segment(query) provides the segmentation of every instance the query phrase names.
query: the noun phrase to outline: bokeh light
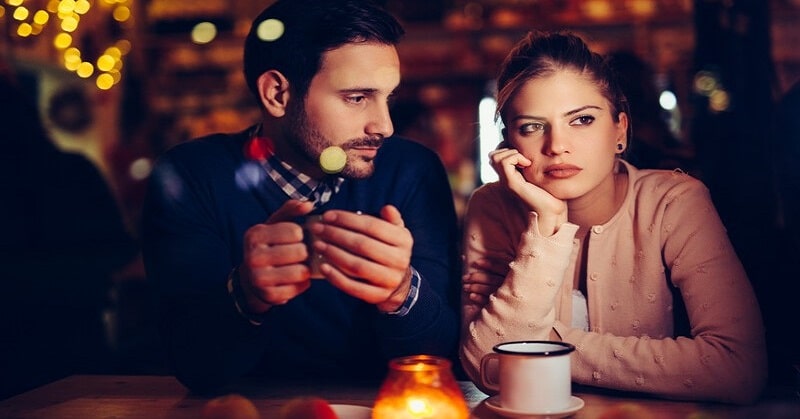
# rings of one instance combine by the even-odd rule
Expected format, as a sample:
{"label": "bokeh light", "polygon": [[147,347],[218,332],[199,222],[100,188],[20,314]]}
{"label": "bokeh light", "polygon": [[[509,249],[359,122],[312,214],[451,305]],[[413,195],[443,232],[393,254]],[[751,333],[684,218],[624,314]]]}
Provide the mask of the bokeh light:
{"label": "bokeh light", "polygon": [[665,90],[660,93],[659,99],[659,103],[662,108],[670,111],[675,109],[677,105],[677,100],[676,96],[671,90]]}
{"label": "bokeh light", "polygon": [[76,71],[76,73],[79,77],[83,78],[87,78],[91,76],[94,72],[94,67],[91,63],[87,62],[81,62]]}
{"label": "bokeh light", "polygon": [[23,21],[27,19],[30,13],[28,9],[24,7],[20,6],[15,9],[13,15],[14,20]]}
{"label": "bokeh light", "polygon": [[34,15],[33,20],[36,24],[41,25],[42,25],[46,24],[49,20],[49,14],[44,10],[38,10]]}
{"label": "bokeh light", "polygon": [[109,90],[115,83],[113,76],[108,73],[102,73],[97,77],[96,82],[96,86],[102,90]]}
{"label": "bokeh light", "polygon": [[280,38],[283,34],[285,29],[282,21],[275,19],[267,19],[259,24],[257,28],[257,37],[263,41],[269,42],[274,41]]}
{"label": "bokeh light", "polygon": [[730,105],[730,95],[725,90],[719,89],[713,92],[709,97],[709,109],[713,112],[723,112],[729,109]]}
{"label": "bokeh light", "polygon": [[217,28],[213,23],[209,22],[200,22],[194,26],[191,32],[191,38],[194,43],[199,44],[205,44],[209,43],[215,39],[217,35]]}
{"label": "bokeh light", "polygon": [[112,15],[115,20],[119,22],[125,22],[130,18],[131,14],[130,8],[123,6],[119,6],[114,8]]}
{"label": "bokeh light", "polygon": [[135,180],[142,180],[148,177],[152,170],[152,163],[150,159],[142,157],[132,162],[129,168],[129,173],[131,177]]}

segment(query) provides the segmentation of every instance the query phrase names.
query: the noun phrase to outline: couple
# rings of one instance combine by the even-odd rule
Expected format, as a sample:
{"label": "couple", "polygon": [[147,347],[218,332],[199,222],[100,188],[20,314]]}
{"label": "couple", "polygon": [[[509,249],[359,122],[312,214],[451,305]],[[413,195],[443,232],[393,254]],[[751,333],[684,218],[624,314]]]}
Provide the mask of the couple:
{"label": "couple", "polygon": [[[388,102],[402,79],[396,46],[404,31],[389,12],[367,1],[277,0],[255,19],[244,47],[244,75],[262,110],[262,123],[240,133],[212,135],[177,146],[159,159],[145,204],[144,253],[148,276],[159,286],[164,333],[174,374],[188,387],[202,393],[217,392],[244,375],[290,378],[382,378],[390,358],[422,353],[452,358],[475,381],[480,359],[501,341],[540,339],[562,340],[576,345],[571,376],[576,383],[675,398],[745,403],[756,399],[765,382],[764,338],[757,301],[702,183],[680,172],[638,170],[621,158],[629,145],[630,122],[625,97],[604,59],[571,34],[531,33],[510,52],[499,75],[498,114],[504,124],[504,141],[490,157],[501,180],[477,189],[469,202],[461,241],[447,175],[434,152],[393,135]],[[319,156],[332,145],[345,150],[346,163],[340,172],[320,167]],[[322,256],[321,279],[312,279],[306,263],[310,250]],[[305,224],[307,217],[321,214],[318,222]],[[680,335],[681,316],[690,328]],[[311,233],[315,239],[307,246],[302,239]]]}

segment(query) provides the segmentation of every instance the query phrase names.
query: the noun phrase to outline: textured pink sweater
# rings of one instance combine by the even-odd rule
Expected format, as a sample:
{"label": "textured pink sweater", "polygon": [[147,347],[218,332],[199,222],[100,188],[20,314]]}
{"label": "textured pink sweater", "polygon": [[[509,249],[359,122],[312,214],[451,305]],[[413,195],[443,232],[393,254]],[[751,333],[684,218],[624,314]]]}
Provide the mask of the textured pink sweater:
{"label": "textured pink sweater", "polygon": [[[578,348],[572,355],[572,376],[574,383],[644,393],[666,398],[748,403],[758,397],[766,381],[767,366],[765,340],[761,315],[752,287],[712,203],[707,189],[700,181],[680,172],[639,170],[621,160],[621,170],[627,170],[629,178],[626,199],[617,213],[604,224],[592,227],[587,237],[587,294],[590,331],[571,328],[572,285],[578,251],[577,225],[566,223],[551,237],[540,236],[536,222],[537,214],[528,210],[508,189],[497,183],[485,185],[472,193],[465,219],[465,272],[475,272],[472,262],[483,258],[509,265],[509,271],[486,305],[479,307],[463,299],[461,358],[467,372],[480,388],[479,361],[500,341],[547,339],[552,328],[565,340]],[[684,301],[691,328],[691,336],[675,336],[671,287],[677,288]]]}

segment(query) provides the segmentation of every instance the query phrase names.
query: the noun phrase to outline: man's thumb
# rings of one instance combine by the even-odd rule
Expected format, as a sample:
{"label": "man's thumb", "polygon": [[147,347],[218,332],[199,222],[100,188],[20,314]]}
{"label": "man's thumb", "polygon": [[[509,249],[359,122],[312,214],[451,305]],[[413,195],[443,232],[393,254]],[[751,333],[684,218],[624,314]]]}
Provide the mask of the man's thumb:
{"label": "man's thumb", "polygon": [[266,223],[268,224],[287,221],[299,216],[305,215],[312,211],[314,207],[314,203],[311,201],[301,201],[292,199],[287,201],[274,213],[270,216]]}

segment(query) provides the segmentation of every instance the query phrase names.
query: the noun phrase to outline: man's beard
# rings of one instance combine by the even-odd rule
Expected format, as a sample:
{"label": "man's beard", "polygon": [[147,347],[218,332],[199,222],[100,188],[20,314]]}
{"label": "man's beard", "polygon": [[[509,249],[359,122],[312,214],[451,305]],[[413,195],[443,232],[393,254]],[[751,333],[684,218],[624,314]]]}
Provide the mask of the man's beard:
{"label": "man's beard", "polygon": [[[288,125],[285,133],[289,144],[299,155],[304,157],[311,164],[319,167],[319,157],[323,150],[334,144],[310,124],[304,105],[304,101],[290,101],[287,111]],[[357,179],[363,179],[372,175],[374,171],[374,157],[353,156],[347,153],[347,163],[339,175],[346,178]],[[339,145],[346,153],[352,148],[364,146],[373,147],[380,147],[384,141],[382,137],[364,137],[348,140]],[[366,164],[354,165],[351,159],[357,159]]]}

